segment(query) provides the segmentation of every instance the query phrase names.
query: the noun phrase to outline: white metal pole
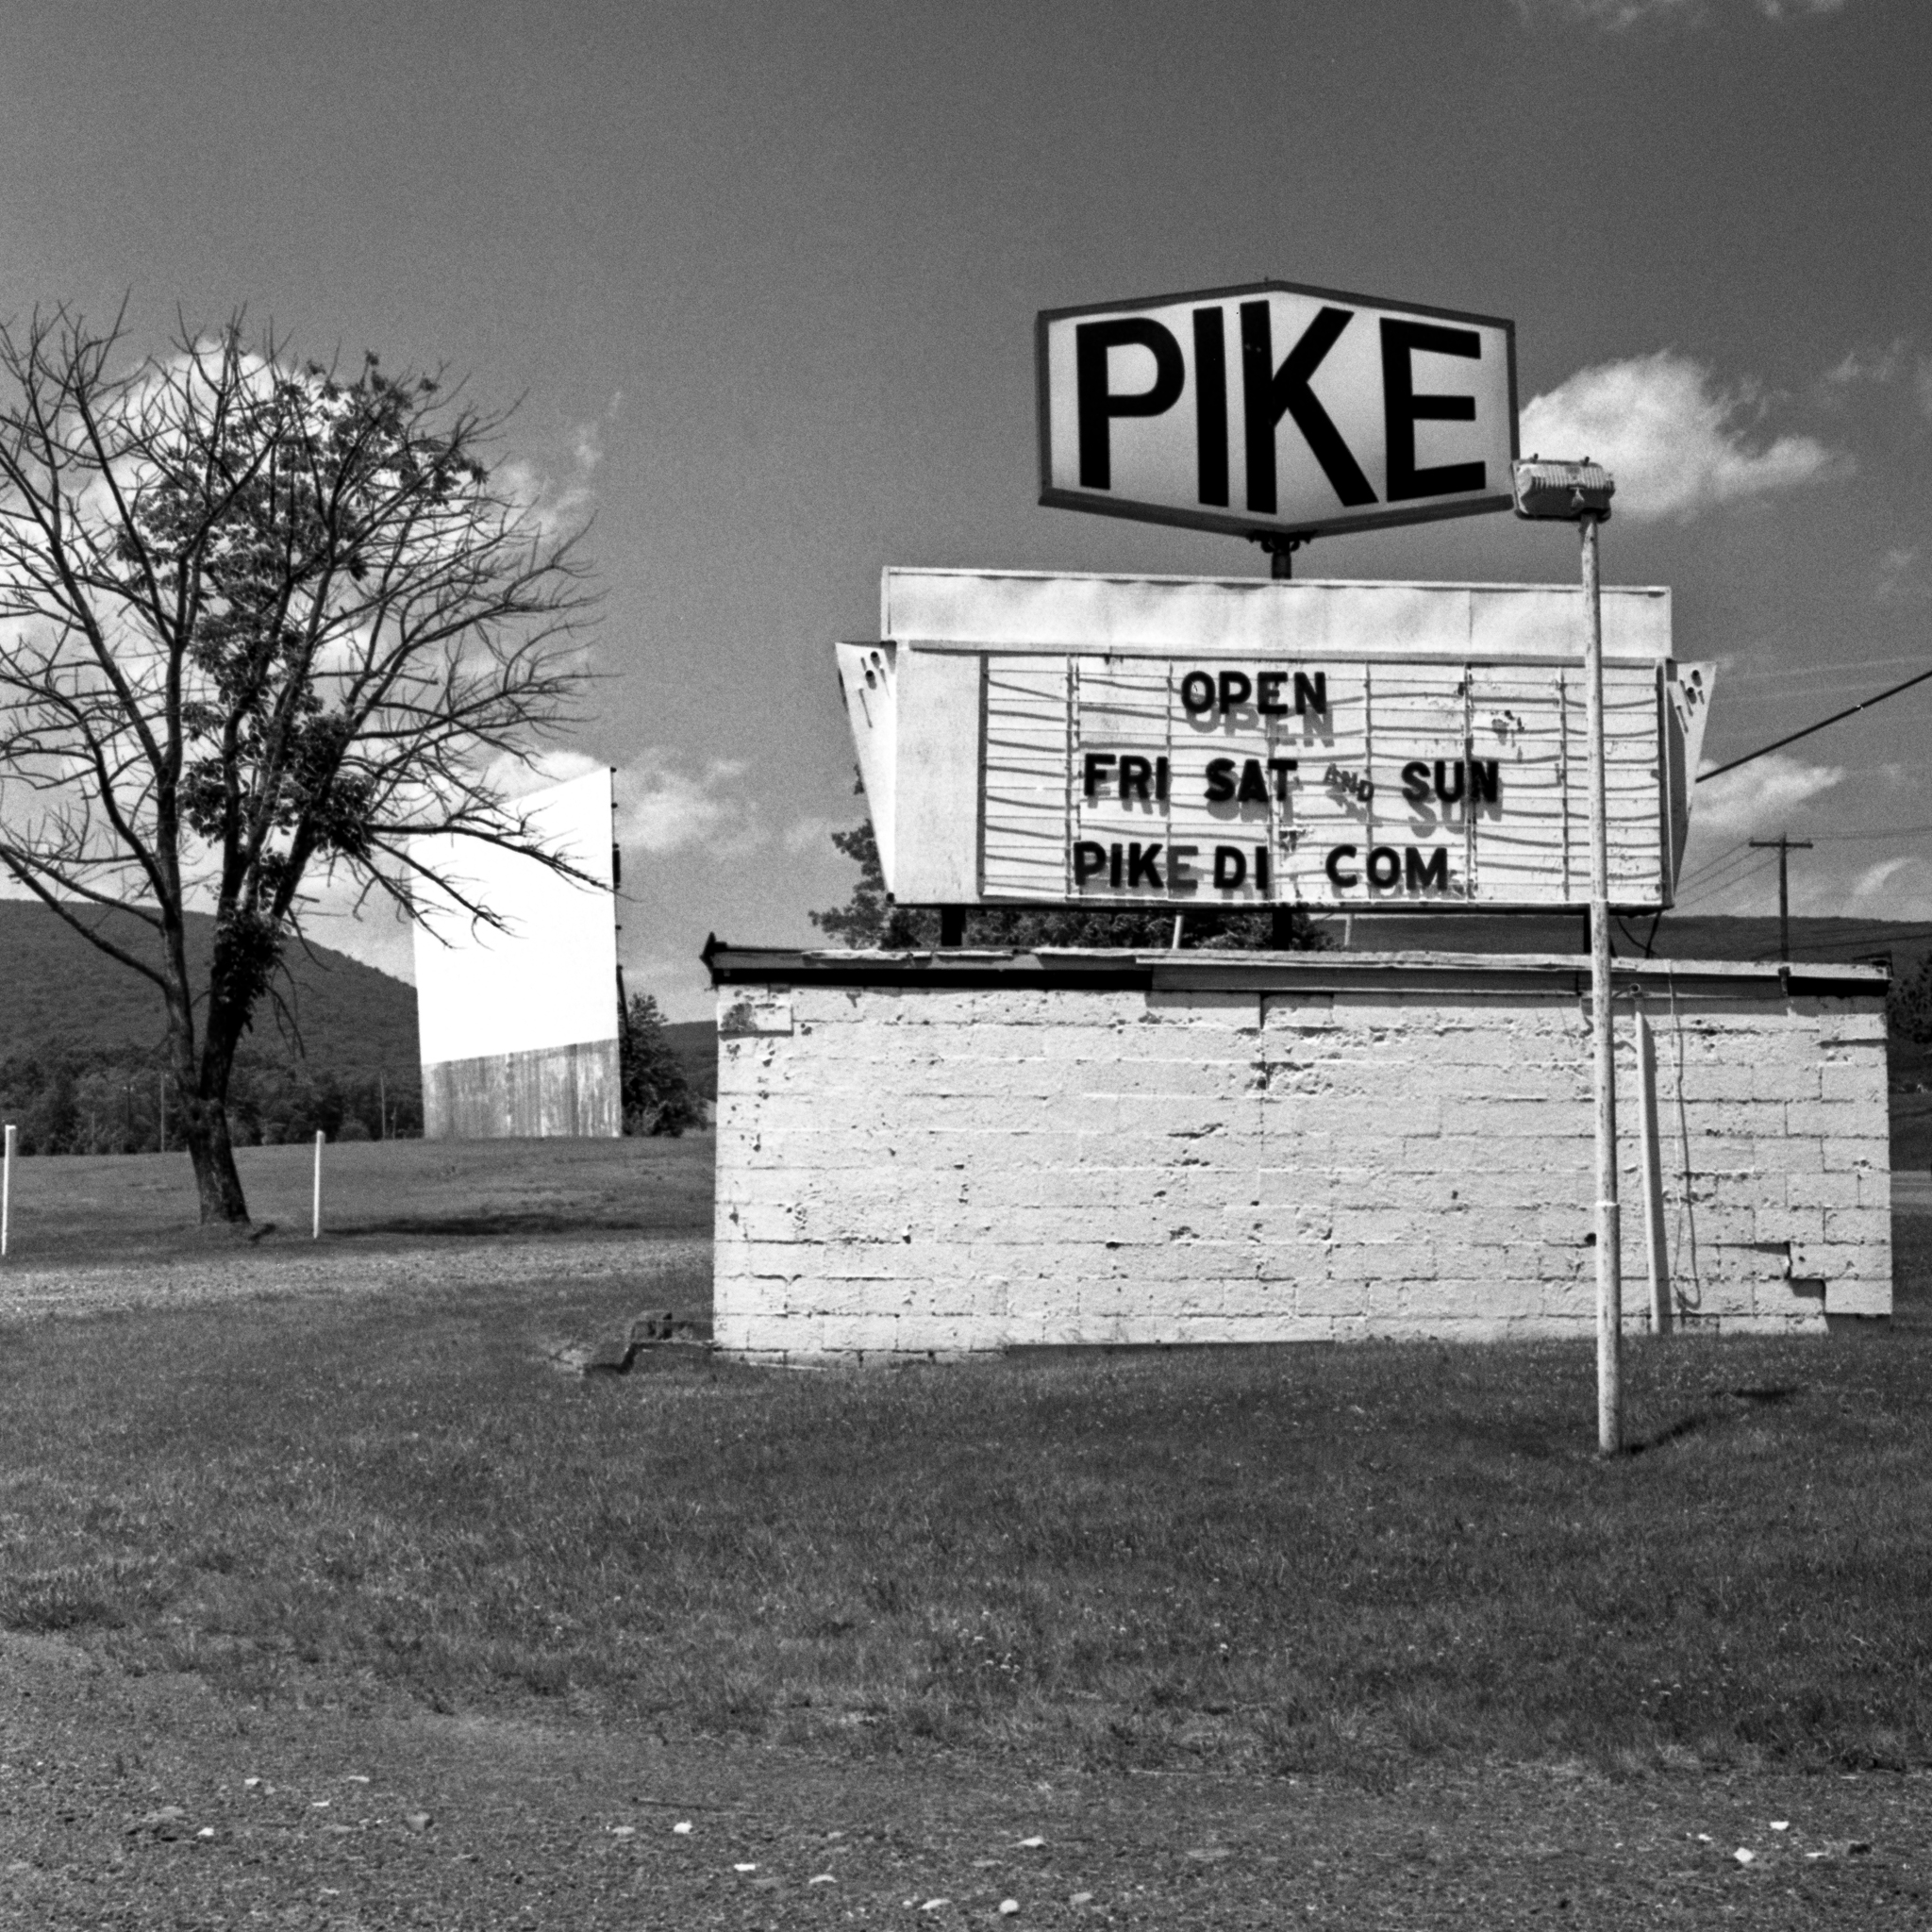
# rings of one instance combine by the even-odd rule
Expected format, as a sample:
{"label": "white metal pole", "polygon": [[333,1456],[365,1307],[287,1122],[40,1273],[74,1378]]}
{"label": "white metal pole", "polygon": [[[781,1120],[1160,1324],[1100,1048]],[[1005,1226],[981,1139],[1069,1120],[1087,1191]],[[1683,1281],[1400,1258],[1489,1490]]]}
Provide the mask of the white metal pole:
{"label": "white metal pole", "polygon": [[1587,610],[1587,667],[1591,880],[1591,977],[1595,1105],[1597,1329],[1599,1451],[1607,1456],[1622,1451],[1624,1430],[1622,1378],[1622,1295],[1615,1104],[1614,1041],[1611,988],[1601,607],[1598,548],[1599,516],[1586,512],[1580,519],[1583,587]]}
{"label": "white metal pole", "polygon": [[1655,1041],[1647,1018],[1640,1011],[1635,1025],[1639,1080],[1641,1134],[1644,1190],[1644,1228],[1648,1253],[1651,1323],[1653,1334],[1667,1335],[1673,1326],[1668,1257],[1664,1224],[1659,1131],[1657,1098]]}
{"label": "white metal pole", "polygon": [[325,1133],[319,1128],[314,1135],[314,1151],[312,1194],[312,1226],[311,1239],[319,1239],[321,1224],[322,1199],[322,1171]]}
{"label": "white metal pole", "polygon": [[10,1236],[10,1199],[16,1132],[16,1125],[8,1123],[4,1131],[4,1165],[0,1165],[0,1258],[8,1253]]}

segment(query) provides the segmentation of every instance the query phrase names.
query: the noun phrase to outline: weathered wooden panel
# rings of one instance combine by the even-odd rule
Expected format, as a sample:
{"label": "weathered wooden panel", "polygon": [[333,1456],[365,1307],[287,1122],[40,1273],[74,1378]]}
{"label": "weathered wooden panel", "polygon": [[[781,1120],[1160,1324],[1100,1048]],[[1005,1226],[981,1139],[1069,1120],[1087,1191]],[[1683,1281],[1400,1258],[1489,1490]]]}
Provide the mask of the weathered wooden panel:
{"label": "weathered wooden panel", "polygon": [[[1586,903],[1590,873],[1586,690],[1576,668],[1330,659],[1324,666],[1074,655],[1061,658],[987,655],[984,898],[1206,904],[1444,902],[1524,907]],[[1622,907],[1657,907],[1668,889],[1657,665],[1617,663],[1604,673],[1611,900]],[[1220,702],[1230,676],[1241,702]]]}
{"label": "weathered wooden panel", "polygon": [[422,1070],[425,1140],[475,1140],[496,1138],[616,1138],[623,1132],[618,1041],[595,1041],[564,1046],[425,1064]]}
{"label": "weathered wooden panel", "polygon": [[[1590,812],[1580,592],[1557,586],[1324,585],[888,572],[884,606],[896,643],[839,648],[888,889],[903,902],[1205,906],[1406,904],[1533,909],[1588,903]],[[1668,593],[1620,590],[1603,593],[1610,899],[1619,908],[1652,909],[1669,904],[1695,766],[1687,733],[1707,707],[1709,669],[1672,661]]]}

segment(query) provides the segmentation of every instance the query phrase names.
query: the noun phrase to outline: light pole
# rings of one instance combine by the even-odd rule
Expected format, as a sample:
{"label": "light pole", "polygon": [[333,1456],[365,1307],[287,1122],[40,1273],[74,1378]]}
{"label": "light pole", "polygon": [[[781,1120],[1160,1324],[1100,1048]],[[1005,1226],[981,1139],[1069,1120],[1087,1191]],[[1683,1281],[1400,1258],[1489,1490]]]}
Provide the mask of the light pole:
{"label": "light pole", "polygon": [[1573,521],[1579,525],[1585,611],[1591,848],[1591,1024],[1593,1041],[1597,1367],[1599,1454],[1615,1455],[1623,1449],[1622,1290],[1609,921],[1599,527],[1607,519],[1615,484],[1601,465],[1532,459],[1513,465],[1515,509],[1524,519]]}

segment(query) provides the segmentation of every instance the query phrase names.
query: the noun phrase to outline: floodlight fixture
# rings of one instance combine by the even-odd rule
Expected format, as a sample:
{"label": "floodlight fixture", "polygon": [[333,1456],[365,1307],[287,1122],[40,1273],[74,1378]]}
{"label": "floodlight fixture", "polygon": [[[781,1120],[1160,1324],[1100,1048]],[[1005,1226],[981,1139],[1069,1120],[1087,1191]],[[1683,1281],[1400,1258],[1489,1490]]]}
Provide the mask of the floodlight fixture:
{"label": "floodlight fixture", "polygon": [[1607,469],[1586,458],[1580,462],[1532,458],[1512,462],[1512,487],[1515,515],[1527,520],[1607,521],[1615,484]]}

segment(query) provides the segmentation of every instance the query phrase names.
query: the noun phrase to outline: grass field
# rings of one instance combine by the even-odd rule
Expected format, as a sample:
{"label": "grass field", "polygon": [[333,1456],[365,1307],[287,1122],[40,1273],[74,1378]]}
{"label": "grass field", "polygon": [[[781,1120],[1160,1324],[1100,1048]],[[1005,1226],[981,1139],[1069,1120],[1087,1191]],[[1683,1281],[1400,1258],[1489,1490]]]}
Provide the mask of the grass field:
{"label": "grass field", "polygon": [[[703,1132],[675,1139],[344,1142],[324,1147],[324,1245],[347,1242],[359,1249],[408,1241],[710,1231],[713,1137]],[[11,1257],[22,1266],[185,1257],[234,1244],[225,1231],[205,1236],[196,1228],[196,1199],[188,1155],[47,1157],[15,1161]],[[255,1223],[275,1224],[255,1245],[266,1259],[293,1249],[311,1254],[312,1145],[237,1149],[237,1161]]]}
{"label": "grass field", "polygon": [[[619,1332],[633,1310],[610,1287],[545,1281],[538,1241],[515,1287],[8,1324],[0,1334],[0,1625],[70,1635],[133,1671],[192,1672],[235,1699],[486,1712],[776,1742],[848,1756],[941,1750],[990,1762],[1331,1774],[1383,1785],[1419,1764],[1582,1760],[1628,1776],[1661,1768],[1924,1766],[1932,1743],[1932,1216],[1900,1215],[1901,1318],[1888,1329],[1813,1341],[1683,1340],[1634,1347],[1628,1373],[1639,1453],[1607,1465],[1592,1458],[1592,1362],[1587,1345],[1307,1347],[1029,1360],[881,1374],[774,1375],[670,1351],[620,1380],[558,1374],[559,1341]],[[633,1227],[689,1214],[699,1141],[660,1150],[657,1193],[630,1144],[541,1155],[508,1200],[476,1150],[409,1147],[421,1169],[369,1182],[344,1244],[588,1214]],[[697,1267],[675,1297],[694,1306],[707,1289]]]}

